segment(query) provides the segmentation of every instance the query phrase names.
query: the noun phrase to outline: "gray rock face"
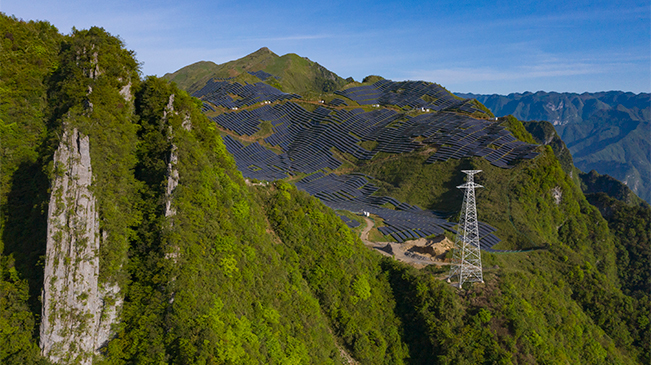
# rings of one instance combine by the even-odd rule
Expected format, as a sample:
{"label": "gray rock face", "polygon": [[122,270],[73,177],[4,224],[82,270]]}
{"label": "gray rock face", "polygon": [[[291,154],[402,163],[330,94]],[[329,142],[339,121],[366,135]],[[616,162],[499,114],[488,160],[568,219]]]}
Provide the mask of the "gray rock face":
{"label": "gray rock face", "polygon": [[40,347],[43,355],[55,363],[64,364],[71,363],[92,364],[92,358],[99,348],[107,343],[111,334],[111,324],[116,322],[123,299],[116,284],[101,287],[98,282],[99,270],[99,249],[101,242],[107,240],[107,232],[100,232],[99,217],[96,199],[90,189],[93,177],[90,155],[89,137],[81,135],[75,128],[71,131],[64,127],[64,134],[54,158],[56,173],[52,185],[52,191],[48,211],[47,244],[43,294],[42,321],[40,329]]}
{"label": "gray rock face", "polygon": [[[174,109],[173,103],[176,95],[171,94],[163,114],[163,124],[168,124],[168,139],[171,144],[170,158],[167,167],[167,183],[165,195],[165,216],[167,219],[167,224],[171,227],[174,223],[173,219],[176,214],[176,210],[172,205],[174,192],[178,185],[180,180],[178,168],[178,147],[173,143],[174,135],[174,130],[171,124],[169,124],[169,119],[171,115],[179,115]],[[171,259],[176,263],[180,254],[178,246],[170,246],[165,256],[167,259]],[[181,127],[187,131],[190,131],[192,127],[190,116],[186,114],[183,118]],[[174,292],[171,297],[170,304],[174,299]]]}
{"label": "gray rock face", "polygon": [[99,221],[95,198],[89,189],[92,179],[89,137],[80,135],[75,128],[71,133],[66,130],[54,157],[54,161],[57,175],[54,179],[48,212],[47,245],[44,279],[42,319],[40,330],[40,345],[42,354],[56,363],[78,362],[82,364],[91,364],[96,342],[96,331],[98,327],[101,302],[98,289],[99,259],[98,255],[100,240]]}
{"label": "gray rock face", "polygon": [[[165,211],[165,217],[175,216],[176,212],[172,205],[172,194],[179,182],[179,174],[176,166],[178,162],[177,146],[172,143],[172,149],[170,155],[170,160],[167,167],[167,171],[168,179],[165,197],[166,206]],[[168,103],[164,111],[163,119],[165,124],[168,122],[169,115],[174,112],[173,104],[175,95],[171,94],[169,98]],[[168,135],[168,139],[171,141],[173,137],[173,130],[171,126],[168,126],[169,130]]]}

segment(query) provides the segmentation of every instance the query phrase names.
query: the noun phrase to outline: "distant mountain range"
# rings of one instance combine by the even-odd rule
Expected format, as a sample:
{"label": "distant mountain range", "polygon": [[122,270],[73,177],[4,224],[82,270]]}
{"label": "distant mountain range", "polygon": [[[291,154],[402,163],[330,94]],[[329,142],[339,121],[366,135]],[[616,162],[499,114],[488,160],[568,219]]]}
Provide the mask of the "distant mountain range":
{"label": "distant mountain range", "polygon": [[503,95],[456,94],[461,97],[477,99],[487,107],[497,116],[512,115],[521,120],[545,120],[551,122],[572,153],[575,166],[586,172],[595,170],[601,174],[608,174],[627,184],[636,194],[651,203],[651,139],[651,94],[647,93],[636,94],[628,92],[614,91],[582,94],[547,92],[540,91],[535,93],[528,92]]}
{"label": "distant mountain range", "polygon": [[591,93],[562,93],[537,91],[539,92],[512,93],[508,95],[489,95],[466,93],[454,93],[460,97],[477,99],[487,107],[497,116],[512,115],[521,120],[546,120],[555,125],[563,125],[571,123],[580,123],[588,120],[605,112],[615,110],[625,113],[634,121],[649,121],[651,117],[651,94],[647,93],[634,94],[630,92],[614,91]]}

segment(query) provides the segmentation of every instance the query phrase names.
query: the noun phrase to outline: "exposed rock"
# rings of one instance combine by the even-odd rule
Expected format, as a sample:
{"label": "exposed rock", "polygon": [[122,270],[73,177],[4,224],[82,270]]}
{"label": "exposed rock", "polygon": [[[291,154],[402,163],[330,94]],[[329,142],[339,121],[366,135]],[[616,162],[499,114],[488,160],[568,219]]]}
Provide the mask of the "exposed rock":
{"label": "exposed rock", "polygon": [[88,114],[92,113],[93,111],[93,104],[90,100],[89,97],[93,90],[91,85],[89,85],[88,88],[87,94],[87,98],[84,102],[84,108],[87,110]]}
{"label": "exposed rock", "polygon": [[[173,128],[168,123],[169,115],[175,112],[173,104],[175,95],[171,94],[163,114],[163,125],[168,124],[168,140],[171,142],[171,146],[170,159],[167,166],[167,175],[168,179],[165,196],[165,217],[169,219],[167,223],[171,226],[174,224],[171,218],[176,215],[176,210],[172,205],[173,195],[174,191],[178,185],[179,181],[179,174],[177,166],[178,160],[178,148],[173,142]],[[176,262],[179,256],[179,247],[171,247],[169,252],[166,254],[166,258],[174,260]],[[189,131],[191,124],[188,116],[184,120],[182,126]],[[174,299],[174,293],[172,293],[170,304]]]}
{"label": "exposed rock", "polygon": [[120,95],[128,102],[130,102],[131,101],[133,97],[131,93],[131,88],[132,84],[130,80],[126,85],[122,87],[120,91]]}
{"label": "exposed rock", "polygon": [[91,364],[93,355],[96,349],[96,337],[102,305],[98,288],[100,231],[96,200],[89,188],[92,183],[89,137],[80,135],[75,128],[71,133],[64,128],[64,135],[54,156],[56,175],[53,180],[48,212],[46,265],[45,263],[42,315],[42,321],[40,329],[40,345],[42,354],[55,363],[70,363]]}
{"label": "exposed rock", "polygon": [[[92,79],[97,79],[97,78],[101,73],[99,66],[98,56],[98,52],[96,51],[95,51],[92,56],[91,65],[88,76]],[[91,49],[95,48],[94,44]]]}
{"label": "exposed rock", "polygon": [[111,326],[117,321],[123,300],[119,285],[113,283],[99,284],[99,246],[108,239],[108,232],[100,230],[96,198],[90,190],[93,178],[90,155],[90,142],[88,136],[83,136],[74,128],[71,133],[64,126],[64,134],[54,158],[56,173],[52,183],[52,190],[48,211],[47,244],[43,294],[42,319],[40,330],[40,346],[42,354],[53,362],[63,364],[72,363],[91,364],[93,357],[101,347],[106,346],[112,334]]}
{"label": "exposed rock", "polygon": [[119,285],[115,284],[111,284],[99,288],[99,295],[102,302],[102,309],[96,334],[95,345],[95,351],[106,346],[113,335],[113,332],[111,326],[117,322],[123,303],[123,297]]}
{"label": "exposed rock", "polygon": [[[99,321],[96,332],[95,347],[96,351],[101,348],[106,346],[113,334],[111,327],[113,324],[117,323],[123,302],[123,295],[118,284],[116,283],[100,283],[98,291],[99,293],[99,299],[101,304],[99,316]],[[108,235],[107,231],[102,231],[102,238],[100,245],[108,241]]]}
{"label": "exposed rock", "polygon": [[[172,142],[172,147],[170,155],[170,161],[168,162],[167,171],[168,179],[165,197],[165,217],[170,217],[175,215],[176,213],[175,209],[171,206],[172,202],[172,194],[174,190],[178,185],[179,179],[178,169],[176,167],[178,162],[177,147]],[[169,98],[168,103],[164,111],[163,116],[164,124],[167,124],[169,114],[174,112],[173,102],[175,95],[171,94]],[[169,126],[168,138],[171,143],[173,132],[173,128]]]}
{"label": "exposed rock", "polygon": [[190,131],[192,127],[191,119],[189,114],[185,114],[184,117],[182,124],[182,126],[185,130]]}
{"label": "exposed rock", "polygon": [[168,177],[165,199],[165,217],[170,217],[175,215],[176,213],[175,209],[172,206],[172,194],[174,190],[178,185],[179,179],[179,175],[176,166],[178,162],[177,147],[174,145],[172,145],[172,149],[170,155],[170,160],[167,167]]}
{"label": "exposed rock", "polygon": [[556,187],[552,189],[551,193],[556,205],[558,205],[561,203],[562,199],[562,192],[560,186],[556,186]]}

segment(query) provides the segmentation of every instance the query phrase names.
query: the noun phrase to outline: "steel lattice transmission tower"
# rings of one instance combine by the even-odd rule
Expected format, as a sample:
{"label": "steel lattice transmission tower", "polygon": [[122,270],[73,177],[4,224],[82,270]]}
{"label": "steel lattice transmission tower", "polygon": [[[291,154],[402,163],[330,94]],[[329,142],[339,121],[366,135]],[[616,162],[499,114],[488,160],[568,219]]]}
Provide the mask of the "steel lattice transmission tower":
{"label": "steel lattice transmission tower", "polygon": [[456,187],[465,190],[464,196],[457,234],[455,242],[455,247],[450,275],[447,282],[456,281],[458,277],[458,287],[461,288],[464,282],[479,282],[483,283],[483,278],[481,258],[477,215],[475,193],[475,188],[479,188],[484,186],[474,183],[474,175],[482,171],[480,170],[461,170],[467,175],[467,179],[466,183]]}

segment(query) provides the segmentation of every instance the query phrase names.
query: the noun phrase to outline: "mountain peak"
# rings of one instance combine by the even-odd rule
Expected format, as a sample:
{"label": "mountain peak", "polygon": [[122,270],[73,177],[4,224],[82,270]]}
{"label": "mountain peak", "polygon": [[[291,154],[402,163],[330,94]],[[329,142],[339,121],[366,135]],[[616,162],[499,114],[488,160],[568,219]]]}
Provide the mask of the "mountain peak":
{"label": "mountain peak", "polygon": [[267,47],[263,47],[250,54],[249,56],[256,56],[269,55],[278,56],[268,48]]}

